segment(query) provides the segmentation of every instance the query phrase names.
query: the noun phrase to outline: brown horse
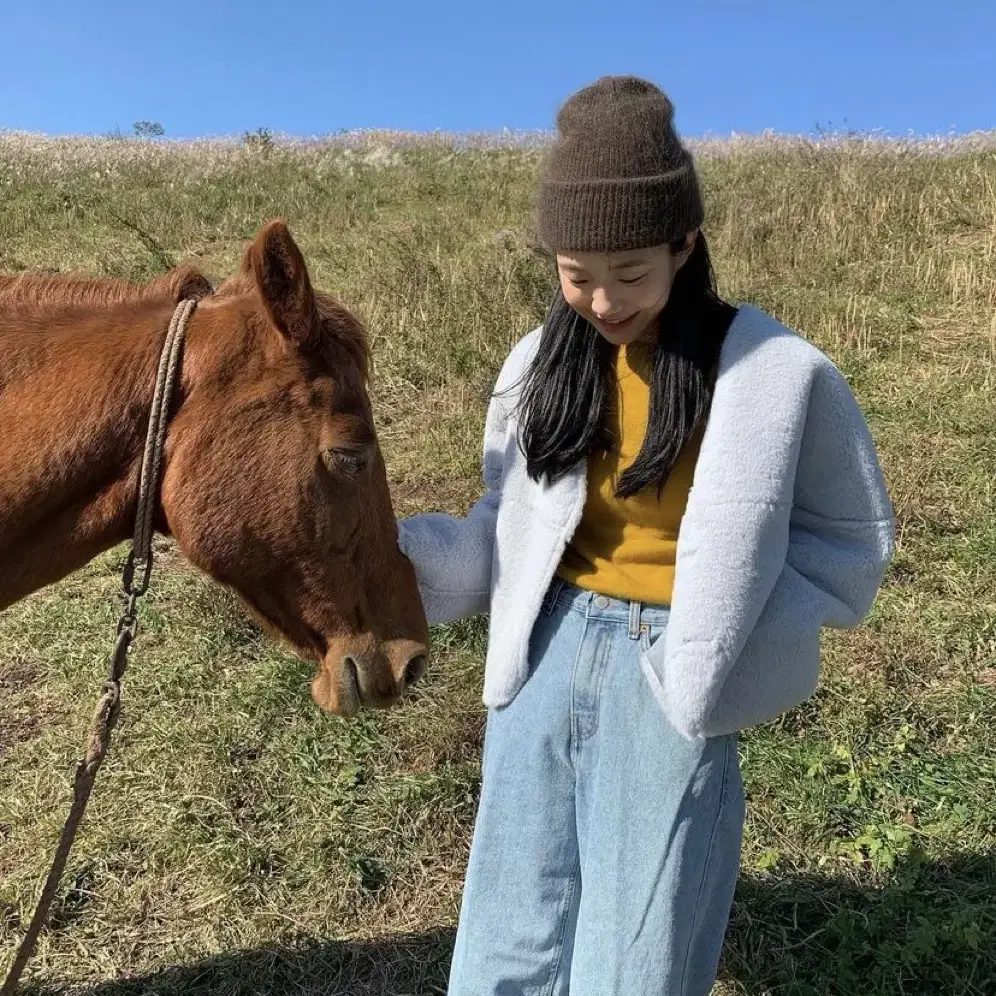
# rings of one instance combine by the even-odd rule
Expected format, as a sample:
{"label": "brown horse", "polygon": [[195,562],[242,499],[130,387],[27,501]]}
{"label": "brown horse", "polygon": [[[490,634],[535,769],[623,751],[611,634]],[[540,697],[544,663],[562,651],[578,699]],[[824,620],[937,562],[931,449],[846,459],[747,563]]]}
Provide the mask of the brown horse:
{"label": "brown horse", "polygon": [[412,568],[397,547],[396,525],[367,392],[368,355],[365,334],[358,320],[332,297],[313,290],[303,257],[285,225],[278,220],[262,227],[246,250],[240,269],[212,294],[210,283],[192,267],[180,267],[142,286],[111,278],[26,275],[0,278],[0,609],[66,575],[132,535],[143,446],[159,357],[174,305],[186,297],[202,298],[188,326],[181,371],[171,411],[156,528],[173,538],[190,562],[239,594],[259,621],[317,664],[311,695],[324,710],[350,716],[358,707],[390,705],[424,670],[429,635]]}

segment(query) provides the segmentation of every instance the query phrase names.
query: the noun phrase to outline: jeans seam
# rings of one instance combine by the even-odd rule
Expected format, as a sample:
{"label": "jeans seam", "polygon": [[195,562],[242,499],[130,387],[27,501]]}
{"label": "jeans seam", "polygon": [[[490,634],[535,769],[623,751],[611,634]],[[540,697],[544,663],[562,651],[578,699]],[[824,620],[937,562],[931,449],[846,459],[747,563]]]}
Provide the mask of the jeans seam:
{"label": "jeans seam", "polygon": [[590,617],[590,602],[585,607],[584,623],[572,667],[571,675],[569,708],[570,712],[570,734],[569,755],[576,764],[576,752],[580,747],[584,739],[581,735],[576,708],[577,669],[588,632]]}
{"label": "jeans seam", "polygon": [[595,673],[592,685],[592,703],[594,718],[591,722],[590,727],[580,739],[586,741],[596,734],[600,725],[601,699],[604,684],[605,674],[609,666],[608,659],[612,650],[612,641],[603,633],[600,645],[596,648],[595,667]]}
{"label": "jeans seam", "polygon": [[568,923],[570,919],[570,911],[580,878],[580,854],[575,860],[562,903],[560,914],[560,928],[556,955],[551,965],[550,973],[542,988],[540,996],[551,996],[562,964]]}
{"label": "jeans seam", "polygon": [[684,994],[688,969],[695,932],[698,920],[698,912],[701,906],[703,892],[713,861],[717,836],[721,818],[728,801],[728,778],[730,767],[730,738],[728,737],[723,754],[724,766],[721,782],[720,798],[710,836],[709,846],[696,896],[679,985],[679,994]]}

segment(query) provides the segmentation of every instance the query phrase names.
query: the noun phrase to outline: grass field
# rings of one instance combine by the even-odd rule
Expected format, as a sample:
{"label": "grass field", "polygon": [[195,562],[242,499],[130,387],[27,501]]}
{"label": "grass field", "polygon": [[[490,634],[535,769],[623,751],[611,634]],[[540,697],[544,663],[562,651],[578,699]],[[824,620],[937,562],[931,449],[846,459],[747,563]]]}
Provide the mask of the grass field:
{"label": "grass field", "polygon": [[[717,994],[840,996],[996,993],[996,136],[963,143],[764,140],[704,143],[698,150],[711,246],[723,294],[765,307],[826,349],[850,379],[879,445],[898,519],[899,549],[867,627],[826,636],[822,688],[806,706],[741,738],[749,810],[741,876]],[[430,994],[443,992],[480,771],[482,619],[436,630],[433,668],[417,697],[398,710],[347,722],[320,715],[308,696],[309,668],[260,636],[231,598],[188,570],[165,542],[127,682],[124,717],[30,977],[29,992],[110,996],[205,994]],[[535,142],[411,141],[395,136],[285,146],[264,135],[244,144],[61,140],[0,134],[0,270],[48,267],[145,278],[186,257],[223,277],[265,217],[284,215],[304,250],[316,284],[337,293],[368,322],[376,361],[375,404],[399,515],[433,507],[461,512],[477,496],[480,432],[490,384],[512,341],[540,321],[552,274],[529,247],[530,198],[538,159]],[[69,779],[103,669],[117,608],[119,551],[0,615],[0,970],[29,914],[68,800]]]}

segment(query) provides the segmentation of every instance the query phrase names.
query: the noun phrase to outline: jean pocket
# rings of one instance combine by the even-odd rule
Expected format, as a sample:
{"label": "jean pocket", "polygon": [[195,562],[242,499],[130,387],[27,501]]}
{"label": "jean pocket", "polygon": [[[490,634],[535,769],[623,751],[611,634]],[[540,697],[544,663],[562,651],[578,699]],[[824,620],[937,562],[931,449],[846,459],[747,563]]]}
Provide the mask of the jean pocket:
{"label": "jean pocket", "polygon": [[647,623],[642,623],[640,629],[640,647],[643,654],[647,653],[656,641],[660,634],[660,630]]}

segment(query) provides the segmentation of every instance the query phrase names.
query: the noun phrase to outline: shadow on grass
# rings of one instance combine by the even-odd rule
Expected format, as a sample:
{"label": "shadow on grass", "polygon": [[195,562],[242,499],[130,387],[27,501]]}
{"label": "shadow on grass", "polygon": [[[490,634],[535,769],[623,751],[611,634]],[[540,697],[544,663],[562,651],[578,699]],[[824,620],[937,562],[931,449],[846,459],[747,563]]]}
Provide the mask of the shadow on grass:
{"label": "shadow on grass", "polygon": [[927,861],[915,853],[895,865],[879,888],[816,875],[741,877],[727,939],[722,977],[737,982],[749,996],[969,996],[996,994],[996,850],[985,853],[957,853],[939,861]]}
{"label": "shadow on grass", "polygon": [[[955,855],[942,862],[926,862],[914,856],[892,870],[883,886],[865,888],[828,877],[741,876],[725,949],[721,977],[738,992],[758,996],[988,996],[996,992],[996,853]],[[369,941],[343,942],[307,938],[294,944],[224,954],[144,976],[83,989],[25,988],[25,996],[64,996],[68,993],[95,996],[242,996],[265,993],[274,996],[432,996],[444,993],[453,938],[452,929],[442,929]]]}
{"label": "shadow on grass", "polygon": [[196,962],[170,967],[148,975],[86,987],[61,988],[48,986],[23,987],[23,996],[149,996],[303,996],[436,996],[445,992],[454,931],[441,929],[422,933],[393,936],[371,941],[335,941],[306,938],[296,942],[221,954]]}

